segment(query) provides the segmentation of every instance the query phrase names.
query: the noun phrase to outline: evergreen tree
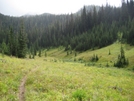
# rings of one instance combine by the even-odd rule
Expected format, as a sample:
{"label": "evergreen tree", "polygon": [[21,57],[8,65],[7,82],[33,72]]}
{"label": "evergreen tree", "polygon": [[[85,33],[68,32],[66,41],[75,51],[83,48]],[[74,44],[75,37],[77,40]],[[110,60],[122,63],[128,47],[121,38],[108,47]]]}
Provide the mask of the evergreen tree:
{"label": "evergreen tree", "polygon": [[4,57],[4,54],[9,54],[8,50],[8,46],[6,44],[4,40],[3,39],[2,46],[2,54]]}
{"label": "evergreen tree", "polygon": [[125,53],[123,47],[121,46],[120,52],[121,58],[125,58]]}
{"label": "evergreen tree", "polygon": [[109,48],[109,55],[111,55],[111,52]]}
{"label": "evergreen tree", "polygon": [[15,37],[14,41],[13,45],[14,43],[13,48],[13,55],[17,57],[18,57],[18,33]]}
{"label": "evergreen tree", "polygon": [[[28,35],[28,48],[30,48],[31,44],[31,43],[35,45],[36,52],[41,47],[45,48],[62,46],[66,47],[66,51],[70,49],[67,45],[71,46],[72,50],[80,51],[84,51],[90,49],[102,48],[103,47],[111,44],[117,40],[118,39],[117,34],[119,32],[123,33],[123,42],[127,42],[131,45],[134,45],[134,26],[133,28],[134,20],[134,0],[121,0],[122,2],[122,6],[118,7],[113,7],[107,4],[108,5],[100,7],[98,6],[84,6],[82,10],[79,12],[75,14],[58,15],[48,14],[44,14],[40,16],[25,17],[13,17],[7,16],[0,14],[0,43],[2,43],[3,39],[4,39],[10,53],[10,54],[7,55],[13,55],[21,57],[23,57],[21,53],[26,53],[21,51],[24,50],[20,48],[24,42],[20,42],[20,39],[21,38],[16,38],[18,39],[18,48],[15,48],[17,40],[15,42],[15,33],[18,32],[20,23],[19,24],[20,19],[24,18],[25,30]],[[11,27],[11,24],[14,29],[10,28],[10,34],[8,31],[10,25]],[[20,36],[20,32],[18,36],[19,37],[21,37]]]}
{"label": "evergreen tree", "polygon": [[33,55],[32,53],[32,59],[36,58],[35,57],[34,53]]}
{"label": "evergreen tree", "polygon": [[41,57],[41,50],[40,48],[38,56]]}
{"label": "evergreen tree", "polygon": [[82,11],[81,18],[82,22],[81,20],[82,24],[82,25],[81,28],[82,26],[82,31],[84,31],[84,33],[87,29],[87,17],[86,12],[86,8],[85,5]]}
{"label": "evergreen tree", "polygon": [[10,33],[9,31],[8,39],[9,51],[9,55],[11,55],[12,57],[13,53],[13,45],[14,41],[13,30],[14,29],[10,28]]}
{"label": "evergreen tree", "polygon": [[77,56],[77,52],[75,52],[75,58]]}
{"label": "evergreen tree", "polygon": [[33,58],[31,56],[31,52],[29,55],[29,59]]}
{"label": "evergreen tree", "polygon": [[35,46],[34,49],[34,54],[36,57],[37,52]]}
{"label": "evergreen tree", "polygon": [[22,22],[21,24],[21,27],[18,39],[18,57],[21,58],[25,58],[26,56],[26,52],[27,44],[26,40],[27,42],[26,38],[26,34],[24,30],[24,26]]}
{"label": "evergreen tree", "polygon": [[96,55],[94,54],[91,59],[92,62],[97,62],[99,60],[98,55]]}
{"label": "evergreen tree", "polygon": [[130,45],[134,45],[134,18],[130,24],[131,28],[130,26],[127,39],[127,41]]}
{"label": "evergreen tree", "polygon": [[118,59],[116,63],[114,63],[114,66],[117,67],[121,68],[122,66],[122,68],[129,65],[129,63],[128,58],[126,61],[125,53],[123,47],[121,45],[120,51],[120,55],[118,55]]}
{"label": "evergreen tree", "polygon": [[45,50],[45,57],[47,57],[47,52]]}
{"label": "evergreen tree", "polygon": [[97,54],[95,60],[98,61],[99,59]]}
{"label": "evergreen tree", "polygon": [[6,45],[4,41],[2,43],[2,57],[4,57],[5,52],[6,48],[5,50]]}
{"label": "evergreen tree", "polygon": [[67,55],[69,55],[69,51],[67,51]]}
{"label": "evergreen tree", "polygon": [[95,6],[94,5],[93,12],[93,20],[95,26],[97,23],[97,11]]}

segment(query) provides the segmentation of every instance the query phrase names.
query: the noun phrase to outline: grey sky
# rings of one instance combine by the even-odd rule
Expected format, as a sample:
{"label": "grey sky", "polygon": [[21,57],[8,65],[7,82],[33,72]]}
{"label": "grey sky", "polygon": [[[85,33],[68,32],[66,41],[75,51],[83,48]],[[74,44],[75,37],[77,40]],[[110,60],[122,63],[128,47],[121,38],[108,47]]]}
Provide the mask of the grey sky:
{"label": "grey sky", "polygon": [[102,4],[105,5],[107,1],[110,5],[119,6],[121,5],[121,0],[4,0],[0,0],[0,13],[7,15],[14,16],[19,16],[27,14],[40,14],[44,13],[61,14],[74,13],[84,6],[85,5],[99,5],[101,6]]}

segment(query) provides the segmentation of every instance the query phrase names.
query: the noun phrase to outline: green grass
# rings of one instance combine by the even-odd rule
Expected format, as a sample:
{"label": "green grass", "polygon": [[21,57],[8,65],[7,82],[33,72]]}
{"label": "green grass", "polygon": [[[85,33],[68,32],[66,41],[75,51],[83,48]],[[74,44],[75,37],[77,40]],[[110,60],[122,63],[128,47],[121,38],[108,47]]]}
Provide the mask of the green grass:
{"label": "green grass", "polygon": [[[67,56],[65,51],[64,53],[64,48],[59,49],[55,48],[56,49],[50,49],[47,53],[48,56],[46,58],[42,53],[42,57],[35,56],[35,59],[20,59],[13,57],[4,56],[4,58],[0,55],[0,59],[3,61],[0,61],[0,101],[18,101],[18,97],[19,87],[21,80],[27,74],[26,88],[25,92],[26,101],[82,101],[120,101],[134,101],[134,72],[130,71],[127,69],[120,69],[113,67],[111,61],[116,61],[118,55],[120,50],[120,44],[117,43],[101,49],[92,51],[90,50],[82,53],[78,53],[75,58],[73,53]],[[94,54],[98,54],[99,58],[101,55],[101,57],[95,66],[85,66],[85,63],[76,62],[70,61],[72,62],[65,62],[68,60],[72,60],[76,58],[77,60],[82,59],[88,63],[89,63],[89,58]],[[125,52],[126,56],[129,60],[130,64],[130,67],[134,66],[134,47],[127,45],[123,45]],[[105,67],[107,61],[109,64],[109,68]],[[111,54],[112,55],[108,55],[108,54],[110,48]],[[102,63],[102,66],[97,66]]]}
{"label": "green grass", "polygon": [[18,99],[18,90],[22,77],[28,73],[28,71],[34,67],[35,66],[35,62],[34,64],[33,60],[21,59],[16,59],[18,58],[4,56],[4,58],[0,56],[1,61],[0,62],[0,101],[17,101]]}
{"label": "green grass", "polygon": [[26,97],[27,101],[32,101],[36,99],[36,101],[76,101],[77,95],[75,98],[74,96],[77,91],[82,90],[84,93],[78,95],[82,96],[84,101],[89,100],[89,99],[93,101],[119,101],[119,100],[123,101],[127,101],[132,100],[133,95],[131,94],[134,90],[134,76],[133,72],[127,71],[123,69],[111,68],[103,68],[89,67],[85,67],[84,64],[76,63],[62,63],[58,62],[58,63],[45,62],[40,60],[40,65],[38,70],[31,74],[30,75],[27,81],[26,86],[27,90]]}
{"label": "green grass", "polygon": [[[81,53],[77,52],[77,56],[75,58],[75,53],[76,52],[72,51],[72,54],[67,55],[67,52],[64,51],[64,48],[56,49],[58,48],[52,49],[51,49],[47,52],[48,56],[53,57],[55,57],[59,59],[68,60],[74,61],[74,58],[77,62],[79,60],[83,60],[87,62],[88,63],[90,63],[90,60],[94,54],[97,54],[99,58],[99,61],[95,63],[97,65],[95,66],[100,66],[101,63],[101,66],[105,67],[107,64],[107,62],[109,66],[113,66],[114,64],[115,61],[116,63],[119,53],[120,55],[120,50],[121,44],[119,43],[115,43],[113,44],[108,46],[100,49],[93,50],[89,50]],[[129,62],[129,67],[133,67],[134,65],[134,47],[126,44],[122,44],[122,45],[124,49],[126,58],[128,58]],[[109,55],[109,54],[109,49],[111,53],[111,55]]]}

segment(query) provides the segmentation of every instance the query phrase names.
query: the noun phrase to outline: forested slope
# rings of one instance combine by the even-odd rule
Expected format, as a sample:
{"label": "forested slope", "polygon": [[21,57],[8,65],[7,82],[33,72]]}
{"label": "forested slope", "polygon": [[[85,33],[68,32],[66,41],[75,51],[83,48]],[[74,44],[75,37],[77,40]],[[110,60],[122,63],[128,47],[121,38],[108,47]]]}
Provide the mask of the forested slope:
{"label": "forested slope", "polygon": [[[11,48],[17,43],[18,43],[19,38],[19,34],[21,31],[23,26],[23,33],[25,34],[23,40],[27,45],[28,49],[33,50],[38,50],[42,48],[45,48],[63,46],[67,48],[64,50],[69,50],[84,51],[89,49],[100,48],[111,44],[117,40],[121,41],[124,43],[129,43],[130,45],[134,45],[134,11],[134,2],[133,0],[127,1],[122,0],[122,6],[120,7],[114,7],[107,4],[107,5],[99,7],[97,6],[84,6],[80,13],[61,15],[47,14],[45,13],[41,15],[29,16],[15,17],[7,16],[0,14],[0,48],[1,46],[0,52],[4,51],[6,51],[2,49],[6,49],[7,53],[9,53],[8,51],[12,49],[16,50],[16,53],[9,52],[11,53],[9,54],[16,55],[17,53],[18,47]],[[11,39],[13,43],[9,43],[9,39]],[[4,45],[1,44],[4,43]],[[7,48],[2,48],[5,47]]]}

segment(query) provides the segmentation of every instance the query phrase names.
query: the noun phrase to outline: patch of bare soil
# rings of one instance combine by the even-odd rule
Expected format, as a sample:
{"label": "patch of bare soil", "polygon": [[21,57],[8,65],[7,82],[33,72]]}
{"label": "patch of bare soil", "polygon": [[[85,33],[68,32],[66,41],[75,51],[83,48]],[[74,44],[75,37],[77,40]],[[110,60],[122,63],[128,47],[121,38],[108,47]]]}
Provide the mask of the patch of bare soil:
{"label": "patch of bare soil", "polygon": [[19,88],[19,101],[25,101],[25,85],[27,77],[26,75],[22,80]]}
{"label": "patch of bare soil", "polygon": [[31,70],[22,78],[19,88],[19,93],[18,98],[19,96],[19,101],[25,101],[25,85],[28,75],[29,74],[36,70],[37,68],[36,66],[35,68]]}

